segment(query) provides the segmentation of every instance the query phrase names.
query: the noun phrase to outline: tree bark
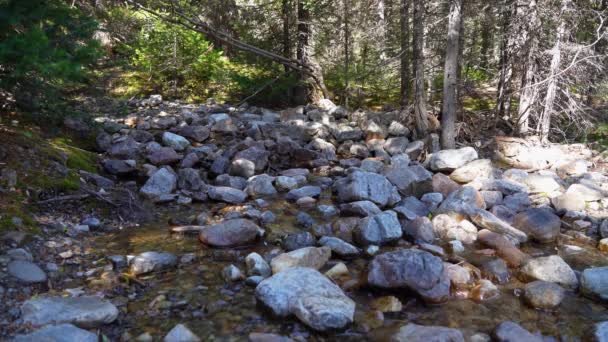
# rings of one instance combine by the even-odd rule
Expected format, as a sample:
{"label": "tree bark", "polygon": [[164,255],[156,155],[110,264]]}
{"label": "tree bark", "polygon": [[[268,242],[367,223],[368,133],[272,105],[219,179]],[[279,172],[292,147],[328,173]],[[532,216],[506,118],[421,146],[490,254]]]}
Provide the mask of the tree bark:
{"label": "tree bark", "polygon": [[401,94],[401,108],[407,108],[409,104],[410,90],[410,82],[411,78],[410,71],[409,45],[410,47],[409,38],[410,34],[409,23],[409,4],[410,0],[401,0],[400,27],[401,27],[400,32],[401,49],[400,64]]}
{"label": "tree bark", "polygon": [[[282,0],[282,19],[283,29],[282,33],[283,47],[283,53],[284,57],[288,58],[292,58],[291,46],[290,27],[290,0]],[[285,71],[289,71],[289,67],[285,66]]]}
{"label": "tree bark", "polygon": [[344,69],[345,79],[344,100],[344,104],[345,108],[349,108],[350,77],[349,79],[350,59],[350,42],[349,19],[349,7],[350,5],[349,0],[343,0],[344,30],[344,46],[345,60]]}
{"label": "tree bark", "polygon": [[526,135],[529,131],[529,118],[533,113],[535,103],[538,97],[538,87],[534,85],[537,71],[536,55],[538,47],[538,42],[536,34],[539,29],[537,6],[537,0],[531,0],[528,5],[526,18],[521,18],[528,21],[524,29],[525,38],[525,43],[523,51],[524,70],[522,77],[520,97],[519,103],[517,124],[519,135]]}
{"label": "tree bark", "polygon": [[297,58],[304,66],[308,68],[311,72],[307,74],[300,73],[300,87],[296,94],[305,102],[310,102],[314,103],[326,97],[328,93],[324,83],[320,65],[313,59],[312,43],[312,32],[311,17],[309,9],[305,4],[303,0],[298,0],[298,33]]}
{"label": "tree bark", "polygon": [[511,8],[513,4],[513,0],[505,0],[502,6],[501,41],[500,46],[499,67],[500,71],[497,86],[497,93],[494,122],[495,125],[499,117],[510,116],[511,102],[513,69],[512,60],[512,27],[511,18],[512,20],[514,10]]}
{"label": "tree bark", "polygon": [[415,72],[414,91],[414,118],[417,136],[420,138],[426,136],[428,129],[428,120],[426,104],[424,68],[424,56],[423,52],[424,42],[424,0],[413,0],[414,6],[413,16],[414,20],[413,45],[413,55]]}
{"label": "tree bark", "polygon": [[561,56],[561,45],[566,33],[566,24],[564,16],[568,5],[569,0],[562,0],[562,7],[560,15],[559,22],[556,34],[556,40],[551,52],[552,56],[549,74],[549,81],[547,86],[547,90],[544,107],[541,117],[538,124],[538,130],[540,134],[541,141],[548,142],[552,117],[554,113],[554,104],[557,92],[558,80],[558,74],[560,70]]}
{"label": "tree bark", "polygon": [[384,0],[377,0],[377,5],[376,10],[378,19],[377,24],[377,35],[379,40],[378,43],[380,51],[380,58],[382,61],[386,59],[387,37],[386,21],[385,12],[385,4]]}
{"label": "tree bark", "polygon": [[444,149],[450,149],[455,148],[455,128],[457,105],[458,73],[460,32],[462,16],[462,4],[463,0],[451,0],[448,24],[446,55],[444,71],[443,94],[443,102],[441,120],[441,144]]}

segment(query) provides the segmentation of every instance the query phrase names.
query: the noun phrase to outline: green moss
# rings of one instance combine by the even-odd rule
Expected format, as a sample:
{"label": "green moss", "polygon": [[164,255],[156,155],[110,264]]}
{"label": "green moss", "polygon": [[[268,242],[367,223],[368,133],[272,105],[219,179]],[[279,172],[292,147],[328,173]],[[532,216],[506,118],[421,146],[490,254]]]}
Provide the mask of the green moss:
{"label": "green moss", "polygon": [[82,170],[90,172],[96,172],[96,156],[94,153],[75,147],[71,145],[72,143],[71,139],[61,138],[56,138],[51,141],[51,146],[57,150],[64,152],[67,156],[66,166],[77,171]]}

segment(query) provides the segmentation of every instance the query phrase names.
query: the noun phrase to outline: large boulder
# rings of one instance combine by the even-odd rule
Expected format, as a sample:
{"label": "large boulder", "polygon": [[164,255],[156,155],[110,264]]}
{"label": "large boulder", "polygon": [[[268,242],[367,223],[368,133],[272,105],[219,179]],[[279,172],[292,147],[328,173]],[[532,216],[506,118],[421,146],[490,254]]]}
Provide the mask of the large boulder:
{"label": "large boulder", "polygon": [[174,254],[162,252],[148,251],[150,252],[145,252],[138,255],[131,261],[130,266],[130,270],[133,274],[137,275],[142,274],[164,270],[177,266],[177,258]]}
{"label": "large boulder", "polygon": [[140,189],[140,193],[145,196],[152,199],[156,199],[163,195],[171,194],[176,188],[177,184],[177,178],[174,172],[166,168],[161,168],[154,173],[146,182],[142,188]]}
{"label": "large boulder", "polygon": [[588,297],[595,299],[600,299],[604,301],[608,301],[608,267],[599,267],[595,268],[589,268],[584,270],[581,277],[581,290],[582,294]]}
{"label": "large boulder", "polygon": [[309,268],[295,267],[276,274],[260,283],[256,288],[255,292],[256,298],[269,308],[277,316],[284,317],[293,314],[304,323],[313,329],[321,331],[344,328],[353,321],[355,309],[355,302],[345,295],[340,288],[316,270]]}
{"label": "large boulder", "polygon": [[397,188],[385,177],[381,175],[373,173],[360,171],[356,171],[351,173],[346,177],[335,182],[335,186],[339,202],[343,203],[357,201],[368,200],[381,207],[388,205],[392,205],[398,202],[400,198]]}
{"label": "large boulder", "polygon": [[559,284],[570,289],[576,289],[578,286],[578,280],[575,273],[565,261],[559,255],[552,255],[545,257],[540,257],[529,260],[521,269],[521,274],[524,279],[549,281]]}
{"label": "large boulder", "polygon": [[533,239],[543,243],[552,242],[556,240],[560,232],[561,222],[560,218],[548,209],[544,208],[531,208],[527,210],[519,213],[513,219],[513,226],[518,229],[528,234]]}
{"label": "large boulder", "polygon": [[390,341],[393,342],[415,342],[419,341],[430,342],[465,342],[463,335],[459,330],[445,327],[435,326],[424,326],[411,323],[401,327],[398,332],[391,336]]}
{"label": "large boulder", "polygon": [[111,323],[118,317],[119,311],[112,303],[97,297],[92,297],[85,296],[81,297],[53,297],[29,299],[21,307],[21,314],[24,322],[37,326],[41,326],[49,324],[70,323],[77,325],[84,328],[95,327],[105,324]]}
{"label": "large boulder", "polygon": [[398,289],[402,288],[412,291],[421,297],[426,301],[432,303],[438,303],[446,301],[449,296],[450,281],[447,273],[444,269],[443,263],[441,259],[425,251],[413,249],[403,249],[398,251],[386,253],[376,256],[370,264],[368,275],[368,283],[373,286],[388,289]]}
{"label": "large boulder", "polygon": [[354,232],[357,241],[364,245],[382,245],[398,239],[402,236],[402,229],[396,214],[394,211],[389,210],[375,215],[366,217],[361,220]]}
{"label": "large boulder", "polygon": [[331,257],[331,249],[328,247],[305,247],[303,248],[297,249],[287,253],[280,254],[271,260],[270,265],[274,274],[278,273],[290,268],[297,267],[303,267],[312,268],[317,270],[324,266]]}
{"label": "large boulder", "polygon": [[260,227],[250,220],[244,219],[231,219],[212,225],[206,226],[201,230],[199,238],[204,243],[216,247],[231,247],[247,245],[253,242],[257,237]]}
{"label": "large boulder", "polygon": [[469,162],[474,160],[478,158],[477,152],[474,148],[470,147],[466,147],[458,149],[452,149],[442,150],[432,155],[430,161],[429,165],[432,171],[452,171],[464,165]]}

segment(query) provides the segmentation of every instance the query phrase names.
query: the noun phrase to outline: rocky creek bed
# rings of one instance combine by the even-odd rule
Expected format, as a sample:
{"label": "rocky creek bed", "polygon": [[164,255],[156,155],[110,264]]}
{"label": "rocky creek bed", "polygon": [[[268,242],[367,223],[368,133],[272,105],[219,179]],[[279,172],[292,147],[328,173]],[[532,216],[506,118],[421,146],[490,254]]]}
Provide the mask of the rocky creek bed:
{"label": "rocky creek bed", "polygon": [[[3,339],[19,341],[130,341],[185,341],[216,340],[287,341],[292,340],[481,341],[608,340],[608,197],[608,178],[596,165],[595,153],[582,145],[539,145],[530,140],[498,137],[491,143],[439,151],[435,134],[417,141],[394,113],[349,112],[329,102],[279,111],[243,106],[237,108],[218,104],[184,105],[154,97],[133,103],[132,114],[124,118],[104,118],[103,129],[97,136],[100,174],[81,171],[82,180],[100,196],[131,188],[136,195],[109,211],[64,215],[61,227],[52,224],[62,211],[40,214],[41,234],[28,238],[20,232],[5,233],[2,244],[0,284],[0,333]],[[136,217],[155,217],[138,225],[123,218],[130,212]],[[78,202],[66,205],[63,212],[78,206]]]}

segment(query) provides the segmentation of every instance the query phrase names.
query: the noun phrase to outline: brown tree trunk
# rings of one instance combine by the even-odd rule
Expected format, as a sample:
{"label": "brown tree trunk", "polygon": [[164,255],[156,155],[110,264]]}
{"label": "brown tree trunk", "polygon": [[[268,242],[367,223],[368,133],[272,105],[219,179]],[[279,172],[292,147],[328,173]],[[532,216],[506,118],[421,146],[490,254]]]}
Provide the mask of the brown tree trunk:
{"label": "brown tree trunk", "polygon": [[[282,18],[283,30],[282,34],[283,46],[283,53],[284,57],[288,58],[292,58],[291,46],[290,31],[290,0],[282,0]],[[285,71],[289,71],[289,67],[285,66]]]}
{"label": "brown tree trunk", "polygon": [[529,129],[529,119],[535,109],[535,104],[538,98],[538,87],[534,85],[537,74],[537,70],[536,55],[538,47],[537,33],[539,29],[538,15],[537,10],[537,0],[531,0],[528,5],[526,18],[527,22],[525,26],[524,33],[526,35],[523,58],[524,63],[524,70],[522,77],[520,97],[519,104],[517,125],[519,134],[524,135],[528,133]]}
{"label": "brown tree trunk", "polygon": [[462,16],[462,4],[463,0],[451,0],[448,24],[446,55],[444,71],[443,94],[443,102],[441,120],[441,144],[444,149],[450,149],[455,148],[455,127],[457,107],[457,103],[459,52],[460,32]]}
{"label": "brown tree trunk", "polygon": [[407,108],[409,104],[410,90],[410,79],[411,81],[410,68],[409,48],[410,44],[409,39],[410,34],[409,23],[409,4],[410,0],[401,0],[400,29],[401,54],[400,59],[400,64],[401,94],[401,108]]}
{"label": "brown tree trunk", "polygon": [[511,103],[513,67],[512,62],[512,41],[511,18],[512,20],[514,10],[511,8],[513,4],[513,0],[505,0],[501,10],[502,10],[501,36],[499,63],[499,77],[497,85],[497,93],[494,122],[495,125],[499,117],[510,116]]}
{"label": "brown tree trunk", "polygon": [[310,11],[304,3],[304,0],[298,0],[298,33],[297,58],[305,67],[309,69],[309,72],[300,74],[300,86],[296,93],[299,98],[305,102],[310,102],[315,103],[322,99],[327,97],[327,90],[325,86],[320,65],[314,60],[312,48],[312,31]]}
{"label": "brown tree trunk", "polygon": [[426,104],[424,68],[424,56],[423,52],[424,42],[424,5],[423,0],[413,0],[414,4],[413,18],[414,22],[413,47],[413,56],[415,72],[414,91],[414,118],[416,129],[417,137],[423,137],[427,134],[428,128],[428,120]]}

